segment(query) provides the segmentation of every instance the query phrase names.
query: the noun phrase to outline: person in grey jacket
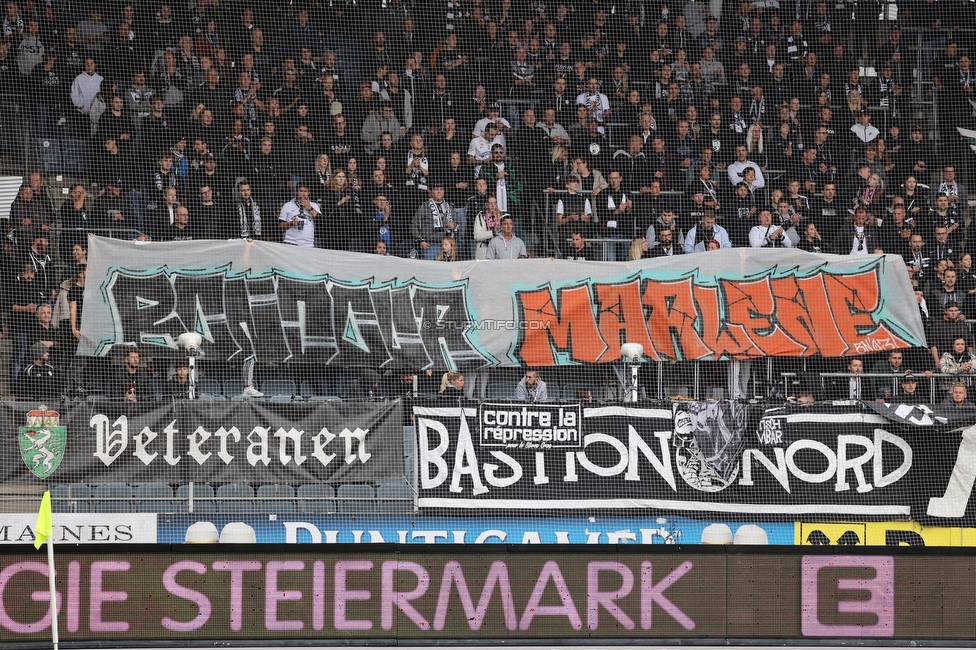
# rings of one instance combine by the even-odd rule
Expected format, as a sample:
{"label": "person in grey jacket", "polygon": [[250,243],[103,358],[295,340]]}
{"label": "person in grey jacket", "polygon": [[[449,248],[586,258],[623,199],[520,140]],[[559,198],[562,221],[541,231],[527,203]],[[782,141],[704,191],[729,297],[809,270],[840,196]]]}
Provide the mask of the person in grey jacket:
{"label": "person in grey jacket", "polygon": [[361,138],[364,143],[366,152],[372,154],[380,147],[380,138],[383,133],[389,133],[392,138],[393,146],[397,145],[401,136],[401,125],[394,113],[392,102],[385,100],[380,103],[380,110],[366,117],[361,130]]}
{"label": "person in grey jacket", "polygon": [[528,402],[548,402],[547,385],[540,377],[538,371],[528,370],[518,384],[516,388],[516,400]]}
{"label": "person in grey jacket", "polygon": [[411,256],[427,260],[433,260],[440,252],[441,248],[440,243],[446,235],[453,235],[458,225],[453,206],[443,198],[445,194],[443,180],[428,177],[427,182],[429,199],[421,203],[414,214],[411,230],[416,246],[416,255]]}
{"label": "person in grey jacket", "polygon": [[501,232],[494,237],[489,243],[486,258],[488,260],[515,259],[526,258],[528,255],[523,241],[518,237],[513,234],[514,224],[514,219],[510,215],[506,214],[501,217]]}

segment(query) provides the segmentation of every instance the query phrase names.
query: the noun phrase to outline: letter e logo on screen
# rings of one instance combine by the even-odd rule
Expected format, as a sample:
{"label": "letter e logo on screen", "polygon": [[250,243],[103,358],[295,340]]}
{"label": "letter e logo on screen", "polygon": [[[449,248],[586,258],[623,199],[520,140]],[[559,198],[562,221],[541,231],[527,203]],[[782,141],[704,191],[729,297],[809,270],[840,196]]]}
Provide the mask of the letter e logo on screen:
{"label": "letter e logo on screen", "polygon": [[[802,635],[811,637],[894,637],[895,618],[894,605],[894,564],[892,556],[804,556],[802,560],[801,595],[801,623]],[[874,577],[852,578],[836,577],[836,583],[829,586],[830,593],[826,599],[819,593],[821,569],[873,569]],[[849,624],[842,623],[845,614],[858,615],[862,618],[873,619],[872,613],[878,620],[870,624],[863,623]],[[818,608],[825,600],[835,604],[836,609]],[[863,598],[863,592],[868,592],[869,598]]]}

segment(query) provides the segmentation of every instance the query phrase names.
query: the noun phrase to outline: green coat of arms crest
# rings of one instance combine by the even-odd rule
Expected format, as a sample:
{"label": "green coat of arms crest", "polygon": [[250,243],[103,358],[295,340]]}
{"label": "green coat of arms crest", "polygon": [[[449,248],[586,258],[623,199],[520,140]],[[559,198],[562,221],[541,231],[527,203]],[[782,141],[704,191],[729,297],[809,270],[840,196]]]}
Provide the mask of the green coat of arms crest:
{"label": "green coat of arms crest", "polygon": [[19,441],[22,459],[33,474],[39,478],[44,479],[51,475],[57,468],[64,456],[66,445],[66,428],[59,425],[59,413],[47,410],[44,406],[40,406],[38,410],[28,412],[27,417],[27,426],[19,428]]}

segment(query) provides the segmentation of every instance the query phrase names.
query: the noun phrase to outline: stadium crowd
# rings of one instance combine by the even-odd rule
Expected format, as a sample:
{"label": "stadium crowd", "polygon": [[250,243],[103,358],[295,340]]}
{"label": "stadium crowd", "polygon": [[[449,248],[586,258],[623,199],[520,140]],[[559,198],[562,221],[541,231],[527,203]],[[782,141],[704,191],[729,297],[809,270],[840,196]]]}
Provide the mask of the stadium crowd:
{"label": "stadium crowd", "polygon": [[[607,261],[697,253],[729,247],[786,248],[850,255],[889,252],[904,257],[933,346],[910,361],[914,369],[944,371],[946,353],[958,369],[972,362],[953,352],[957,334],[964,338],[963,356],[974,350],[965,319],[975,307],[976,273],[965,247],[967,194],[954,126],[973,123],[971,59],[976,4],[926,0],[902,6],[898,21],[877,20],[886,5],[818,0],[729,2],[720,16],[698,0],[515,2],[504,0],[253,3],[238,1],[107,3],[7,1],[0,29],[0,89],[17,100],[38,138],[83,143],[88,172],[60,203],[41,172],[29,173],[11,209],[2,268],[8,333],[13,335],[12,381],[25,363],[46,365],[37,342],[68,371],[80,324],[88,232],[157,241],[227,238],[264,239],[293,245],[450,261],[548,256]],[[923,57],[905,28],[923,34],[935,56]],[[50,322],[72,336],[49,337]]]}

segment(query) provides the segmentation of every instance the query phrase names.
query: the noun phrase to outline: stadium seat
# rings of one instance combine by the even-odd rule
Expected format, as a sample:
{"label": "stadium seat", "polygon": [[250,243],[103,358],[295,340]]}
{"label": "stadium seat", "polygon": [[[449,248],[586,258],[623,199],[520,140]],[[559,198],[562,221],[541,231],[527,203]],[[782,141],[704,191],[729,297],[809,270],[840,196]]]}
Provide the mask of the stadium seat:
{"label": "stadium seat", "polygon": [[177,512],[177,507],[173,499],[173,490],[168,484],[161,482],[137,483],[133,488],[133,496],[136,501],[136,512],[145,513],[160,513],[169,514]]}
{"label": "stadium seat", "polygon": [[296,513],[295,490],[291,485],[285,484],[267,484],[258,486],[256,506],[257,512],[261,514],[292,514]]}
{"label": "stadium seat", "polygon": [[75,503],[71,497],[71,486],[67,484],[53,484],[48,487],[51,493],[52,505],[52,511],[56,513],[69,513],[75,511]]}
{"label": "stadium seat", "polygon": [[82,175],[88,175],[91,171],[91,145],[88,140],[72,139],[66,138],[61,141],[62,155],[62,167],[65,172]]}
{"label": "stadium seat", "polygon": [[305,484],[298,487],[297,493],[298,499],[299,511],[306,513],[323,514],[333,514],[336,512],[335,493],[331,485],[325,484]]}
{"label": "stadium seat", "polygon": [[212,378],[200,378],[197,382],[197,391],[199,395],[223,396],[223,393],[221,384],[219,380]]}
{"label": "stadium seat", "polygon": [[95,485],[92,494],[94,511],[98,513],[130,513],[134,511],[133,492],[129,483],[113,482]]}
{"label": "stadium seat", "polygon": [[201,394],[196,398],[202,401],[219,402],[224,402],[228,400],[225,396],[217,394],[218,395],[210,394]]}
{"label": "stadium seat", "polygon": [[15,156],[20,156],[24,147],[24,133],[22,123],[22,115],[16,102],[0,101],[0,151]]}
{"label": "stadium seat", "polygon": [[[562,386],[561,393],[561,399],[564,401],[576,401],[576,394],[579,389],[584,389],[589,390],[594,399],[598,399],[598,391],[594,387],[582,384],[574,383],[567,383]],[[549,395],[551,400],[556,399],[554,392],[550,388]]]}
{"label": "stadium seat", "polygon": [[337,495],[338,514],[370,514],[375,512],[375,493],[373,487],[369,485],[357,484],[347,484],[338,486]]}
{"label": "stadium seat", "polygon": [[486,398],[490,399],[501,400],[514,400],[518,381],[494,381],[487,384]]}
{"label": "stadium seat", "polygon": [[260,390],[268,397],[273,397],[278,395],[291,397],[298,394],[296,383],[291,380],[268,380],[262,383]]}
{"label": "stadium seat", "polygon": [[300,395],[306,399],[310,399],[314,397],[318,397],[322,396],[317,389],[317,382],[309,381],[303,381],[300,386]]}
{"label": "stadium seat", "polygon": [[256,511],[254,500],[255,495],[253,489],[249,484],[242,482],[236,482],[222,485],[220,485],[216,491],[218,510],[221,514],[250,514]]}
{"label": "stadium seat", "polygon": [[228,379],[223,382],[223,395],[230,397],[239,396],[243,394],[244,385],[242,379]]}
{"label": "stadium seat", "polygon": [[[193,483],[193,514],[211,514],[216,513],[215,491],[211,485],[204,483]],[[190,487],[187,483],[177,487],[176,494],[178,513],[189,513],[188,507],[190,494]]]}
{"label": "stadium seat", "polygon": [[290,403],[296,401],[304,401],[301,397],[289,395],[279,394],[270,397],[269,402],[272,403]]}
{"label": "stadium seat", "polygon": [[375,512],[389,514],[403,514],[413,512],[414,490],[403,480],[378,484],[376,491],[377,503]]}
{"label": "stadium seat", "polygon": [[39,163],[43,166],[45,173],[52,174],[63,174],[62,153],[60,141],[55,139],[37,139],[34,143],[34,154]]}

